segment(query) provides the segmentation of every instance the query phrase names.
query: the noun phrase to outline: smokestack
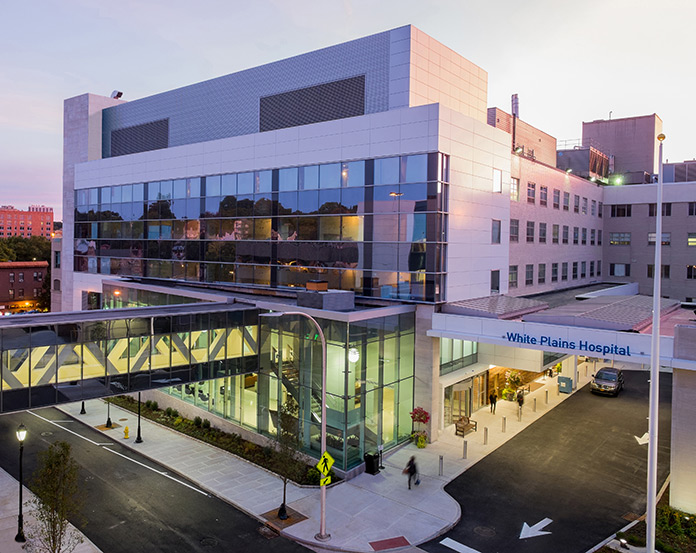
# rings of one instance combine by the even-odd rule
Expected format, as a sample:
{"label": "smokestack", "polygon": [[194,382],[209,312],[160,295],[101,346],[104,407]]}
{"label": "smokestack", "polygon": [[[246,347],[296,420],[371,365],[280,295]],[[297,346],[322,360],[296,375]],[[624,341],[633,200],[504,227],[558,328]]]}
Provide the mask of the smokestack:
{"label": "smokestack", "polygon": [[519,101],[518,94],[513,94],[511,98],[512,106],[512,114],[515,118],[519,118]]}

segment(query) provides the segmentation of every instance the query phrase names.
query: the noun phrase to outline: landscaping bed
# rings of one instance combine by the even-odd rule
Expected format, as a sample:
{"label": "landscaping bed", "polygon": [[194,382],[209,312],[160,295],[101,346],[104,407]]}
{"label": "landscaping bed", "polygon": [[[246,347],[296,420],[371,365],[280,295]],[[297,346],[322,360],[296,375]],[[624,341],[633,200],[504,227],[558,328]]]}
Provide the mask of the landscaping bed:
{"label": "landscaping bed", "polygon": [[[157,401],[148,401],[141,404],[141,416],[240,457],[281,476],[285,474],[294,474],[303,476],[294,479],[299,485],[319,485],[321,474],[315,467],[307,465],[304,461],[297,459],[289,459],[287,455],[269,446],[261,446],[246,440],[236,433],[228,433],[213,427],[208,419],[196,417],[192,420],[185,418],[174,408],[159,409]],[[134,413],[138,412],[138,404],[137,400],[129,396],[122,395],[109,398],[105,400]],[[332,469],[330,473],[332,483],[339,480]],[[289,467],[289,462],[295,466]]]}

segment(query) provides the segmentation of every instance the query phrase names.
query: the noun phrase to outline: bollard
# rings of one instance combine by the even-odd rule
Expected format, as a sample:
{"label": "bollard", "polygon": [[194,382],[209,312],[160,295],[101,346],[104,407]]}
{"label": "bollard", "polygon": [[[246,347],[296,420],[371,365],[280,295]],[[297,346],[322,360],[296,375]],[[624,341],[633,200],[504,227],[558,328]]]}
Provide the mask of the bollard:
{"label": "bollard", "polygon": [[439,455],[439,476],[442,476],[443,474],[443,455]]}
{"label": "bollard", "polygon": [[488,443],[488,428],[486,427],[484,427],[484,445],[487,445]]}
{"label": "bollard", "polygon": [[537,408],[537,398],[534,398],[533,403],[533,412],[535,412],[536,414]]}
{"label": "bollard", "polygon": [[521,422],[522,418],[522,408],[520,405],[518,408],[518,422]]}
{"label": "bollard", "polygon": [[505,433],[506,431],[506,418],[504,415],[502,418],[502,433]]}
{"label": "bollard", "polygon": [[463,450],[462,457],[463,459],[467,459],[467,449],[468,445],[466,440],[463,440]]}
{"label": "bollard", "polygon": [[545,403],[548,404],[549,400],[549,392],[547,389],[545,392]]}
{"label": "bollard", "polygon": [[588,367],[586,363],[585,370],[585,377],[589,376],[588,375]]}
{"label": "bollard", "polygon": [[124,439],[128,439],[129,437],[129,427],[127,426],[125,426],[124,431]]}
{"label": "bollard", "polygon": [[560,385],[557,385],[557,396],[560,396]]}

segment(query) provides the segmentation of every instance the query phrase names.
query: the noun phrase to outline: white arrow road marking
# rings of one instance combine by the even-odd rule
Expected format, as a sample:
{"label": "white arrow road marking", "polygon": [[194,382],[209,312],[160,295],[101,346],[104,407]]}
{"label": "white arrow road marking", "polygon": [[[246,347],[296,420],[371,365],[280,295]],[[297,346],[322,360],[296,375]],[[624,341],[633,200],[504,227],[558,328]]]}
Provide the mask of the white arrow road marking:
{"label": "white arrow road marking", "polygon": [[647,432],[642,436],[643,437],[634,436],[637,441],[639,445],[643,445],[648,444],[649,440],[649,436]]}
{"label": "white arrow road marking", "polygon": [[481,553],[450,538],[446,538],[440,542],[443,545],[460,553]]}
{"label": "white arrow road marking", "polygon": [[552,522],[552,519],[546,518],[531,527],[526,523],[527,522],[523,523],[523,527],[519,539],[524,539],[532,537],[536,537],[547,534],[549,534],[552,532],[541,530],[546,526]]}

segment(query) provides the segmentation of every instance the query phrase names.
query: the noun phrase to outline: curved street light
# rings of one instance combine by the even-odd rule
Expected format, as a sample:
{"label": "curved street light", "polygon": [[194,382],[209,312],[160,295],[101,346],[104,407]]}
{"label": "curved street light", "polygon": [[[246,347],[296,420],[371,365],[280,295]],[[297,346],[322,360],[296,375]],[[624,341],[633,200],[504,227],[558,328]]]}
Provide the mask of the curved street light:
{"label": "curved street light", "polygon": [[19,442],[19,503],[18,526],[18,531],[14,541],[22,543],[26,541],[23,529],[22,495],[23,489],[23,445],[27,434],[27,430],[24,424],[20,424],[16,431],[16,436]]}

